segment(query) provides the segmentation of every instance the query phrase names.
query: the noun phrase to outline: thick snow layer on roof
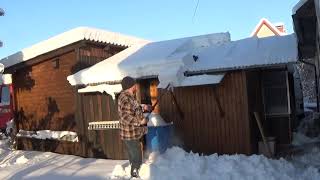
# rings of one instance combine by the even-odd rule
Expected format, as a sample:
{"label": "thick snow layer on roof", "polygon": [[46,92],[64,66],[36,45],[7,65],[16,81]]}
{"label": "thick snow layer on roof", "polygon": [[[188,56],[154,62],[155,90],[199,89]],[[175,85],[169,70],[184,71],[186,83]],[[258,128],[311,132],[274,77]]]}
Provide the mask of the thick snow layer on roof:
{"label": "thick snow layer on roof", "polygon": [[296,38],[295,34],[284,36],[275,36],[264,38],[259,38],[253,37],[224,44],[218,47],[211,47],[207,48],[199,53],[194,53],[199,57],[196,63],[189,67],[189,71],[217,70],[220,69],[222,70],[227,69],[243,69],[251,67],[257,67],[269,65],[282,64],[286,64],[292,62],[296,62],[298,59],[298,51]]}
{"label": "thick snow layer on roof", "polygon": [[115,98],[115,94],[120,92],[122,89],[121,85],[119,84],[114,85],[104,84],[99,84],[101,85],[91,86],[87,86],[84,88],[78,90],[79,93],[94,92],[98,92],[102,93],[105,92],[110,95],[111,95],[114,100]]}
{"label": "thick snow layer on roof", "polygon": [[[213,34],[191,37],[172,40],[149,43],[143,45],[133,46],[99,63],[89,68],[83,70],[67,78],[71,85],[96,83],[121,80],[124,76],[129,75],[136,78],[147,76],[159,76],[162,74],[176,77],[179,70],[185,65],[193,62],[192,56],[188,55],[191,52],[197,52],[199,49],[211,46],[216,46],[230,41],[230,33],[217,33]],[[163,76],[160,80],[165,80]]]}
{"label": "thick snow layer on roof", "polygon": [[131,46],[137,44],[148,42],[149,41],[130,36],[104,30],[94,28],[84,27],[80,27],[73,29],[53,37],[47,40],[38,43],[30,47],[24,49],[14,54],[2,59],[0,62],[4,64],[6,68],[18,63],[29,60],[33,58],[51,51],[68,45],[77,42],[81,40],[89,40],[99,42],[107,43],[124,46]]}
{"label": "thick snow layer on roof", "polygon": [[96,64],[88,68],[82,70],[73,75],[68,76],[67,79],[71,85],[84,84],[98,83],[103,82],[107,82],[120,80],[127,75],[128,75],[128,73],[121,70],[118,65],[119,63],[127,58],[131,55],[135,53],[145,45],[143,44],[139,44],[141,45],[135,45],[124,50],[107,59]]}
{"label": "thick snow layer on roof", "polygon": [[301,0],[293,7],[292,12],[293,15],[296,14],[296,13],[298,10],[299,9],[307,2],[309,1],[307,0]]}
{"label": "thick snow layer on roof", "polygon": [[217,84],[221,82],[224,76],[224,74],[220,75],[200,75],[187,77],[182,81],[181,86],[191,86],[204,85],[213,84]]}

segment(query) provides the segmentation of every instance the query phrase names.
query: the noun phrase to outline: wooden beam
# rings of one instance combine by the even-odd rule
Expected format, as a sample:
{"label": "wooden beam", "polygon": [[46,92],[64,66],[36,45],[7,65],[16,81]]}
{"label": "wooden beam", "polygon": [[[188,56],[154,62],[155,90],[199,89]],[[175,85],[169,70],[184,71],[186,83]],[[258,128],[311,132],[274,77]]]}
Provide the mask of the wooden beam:
{"label": "wooden beam", "polygon": [[171,98],[172,96],[173,103],[176,107],[179,115],[181,119],[184,119],[184,114],[179,105],[177,102],[177,101],[173,92],[169,90],[170,92]]}
{"label": "wooden beam", "polygon": [[159,80],[152,80],[150,84],[150,94],[152,106],[156,105],[155,106],[154,111],[152,112],[159,114],[160,112],[160,110],[159,103],[157,103],[158,99],[158,95],[159,95],[158,89],[157,87],[159,82],[157,81]]}
{"label": "wooden beam", "polygon": [[213,94],[213,95],[219,110],[220,117],[224,117],[225,116],[225,112],[223,110],[219,99],[216,93],[215,88],[214,86],[213,88],[213,92],[212,90]]}

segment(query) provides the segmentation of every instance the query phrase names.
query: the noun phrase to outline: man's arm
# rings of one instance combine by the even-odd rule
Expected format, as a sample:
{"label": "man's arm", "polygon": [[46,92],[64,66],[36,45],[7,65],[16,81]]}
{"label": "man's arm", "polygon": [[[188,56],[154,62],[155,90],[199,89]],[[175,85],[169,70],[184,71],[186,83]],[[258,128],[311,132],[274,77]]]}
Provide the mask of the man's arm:
{"label": "man's arm", "polygon": [[131,102],[126,101],[125,103],[124,101],[121,107],[122,115],[123,116],[122,123],[126,125],[128,125],[139,126],[144,125],[143,119],[144,119],[143,115],[142,110],[137,109],[135,106],[130,103]]}

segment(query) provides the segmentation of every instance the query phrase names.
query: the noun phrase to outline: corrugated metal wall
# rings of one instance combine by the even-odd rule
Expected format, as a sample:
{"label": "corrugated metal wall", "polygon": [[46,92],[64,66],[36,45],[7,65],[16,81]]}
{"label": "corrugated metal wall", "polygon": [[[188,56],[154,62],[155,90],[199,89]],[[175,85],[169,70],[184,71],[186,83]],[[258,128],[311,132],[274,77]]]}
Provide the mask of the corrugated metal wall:
{"label": "corrugated metal wall", "polygon": [[[177,136],[179,137],[179,141],[183,147],[194,152],[198,152],[207,154],[216,153],[225,153],[229,154],[238,153],[251,154],[252,150],[250,142],[250,127],[248,113],[247,91],[246,84],[246,76],[244,72],[233,72],[226,75],[221,84],[214,86],[203,86],[176,88],[174,90],[174,95],[176,98],[178,104],[184,114],[184,118],[179,117],[177,108],[173,102],[170,93],[166,92],[160,102],[160,110],[162,117],[168,121],[172,120],[174,122]],[[215,94],[220,102],[224,116],[221,116]],[[161,93],[165,93],[163,90]]]}

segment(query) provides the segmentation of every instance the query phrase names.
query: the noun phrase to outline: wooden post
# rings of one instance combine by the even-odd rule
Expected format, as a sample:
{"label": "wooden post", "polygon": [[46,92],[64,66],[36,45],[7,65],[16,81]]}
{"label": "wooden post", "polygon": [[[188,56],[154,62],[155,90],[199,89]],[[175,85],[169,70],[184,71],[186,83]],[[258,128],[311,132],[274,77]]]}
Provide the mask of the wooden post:
{"label": "wooden post", "polygon": [[270,147],[265,136],[262,126],[258,112],[254,112],[254,115],[256,120],[261,134],[265,147],[266,148],[269,155],[269,157],[273,157],[273,155],[272,155]]}
{"label": "wooden post", "polygon": [[[159,92],[158,94],[158,89],[157,87],[159,82],[156,80],[152,80],[150,84],[150,94],[152,106],[153,105],[157,103]],[[160,114],[160,110],[159,103],[155,106],[155,108],[153,112],[157,114]]]}

